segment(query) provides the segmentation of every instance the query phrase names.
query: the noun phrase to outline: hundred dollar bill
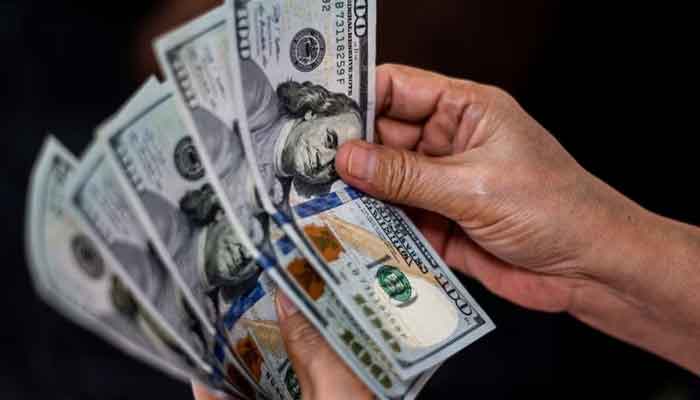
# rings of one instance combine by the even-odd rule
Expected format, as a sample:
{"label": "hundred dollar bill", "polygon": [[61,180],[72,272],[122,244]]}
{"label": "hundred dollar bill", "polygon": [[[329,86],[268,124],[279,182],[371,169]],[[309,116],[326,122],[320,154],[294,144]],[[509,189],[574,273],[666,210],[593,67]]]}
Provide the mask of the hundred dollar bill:
{"label": "hundred dollar bill", "polygon": [[365,325],[391,349],[403,376],[412,376],[430,366],[439,363],[495,328],[494,324],[431,247],[427,241],[401,210],[345,186],[321,196],[293,205],[294,219],[328,264],[339,284],[340,293],[350,302],[354,303],[355,313],[363,313]]}
{"label": "hundred dollar bill", "polygon": [[65,210],[66,185],[77,166],[77,159],[53,137],[49,137],[44,144],[32,173],[28,199],[26,230],[27,253],[34,284],[39,294],[44,300],[73,321],[95,333],[126,353],[180,380],[199,379],[190,366],[184,363],[181,357],[169,348],[167,342],[160,339],[149,320],[140,312],[130,293],[112,272],[92,241],[77,226]]}
{"label": "hundred dollar bill", "polygon": [[279,227],[271,225],[270,239],[274,245],[274,252],[279,264],[285,267],[283,273],[288,275],[298,294],[294,300],[298,307],[321,333],[332,347],[379,398],[386,399],[402,399],[409,400],[415,398],[438,366],[412,379],[402,380],[395,374],[385,354],[358,324],[348,311],[339,301],[325,281],[313,268]]}
{"label": "hundred dollar bill", "polygon": [[[128,290],[134,294],[134,299],[164,339],[173,350],[180,350],[184,359],[211,377],[208,383],[215,385],[224,385],[237,394],[250,393],[242,388],[238,381],[230,376],[225,377],[218,367],[219,358],[210,352],[206,334],[186,301],[182,292],[174,281],[153,249],[141,223],[131,209],[117,179],[115,172],[107,161],[103,146],[98,142],[89,149],[69,183],[67,209],[90,239],[95,242],[99,251],[113,268],[115,274]],[[234,382],[236,386],[227,385],[227,380]]]}
{"label": "hundred dollar bill", "polygon": [[[270,223],[272,242],[287,243],[274,249],[283,274],[300,295],[296,298],[303,304],[301,308],[332,345],[378,395],[393,398],[416,394],[430,375],[426,373],[414,379],[400,380],[387,358],[391,352],[376,345],[334,296],[331,287],[325,289],[326,280],[315,274],[309,264],[320,264],[291,225],[282,217],[285,210],[289,216],[288,196],[293,183],[309,183],[294,177],[301,175],[323,186],[334,175],[333,162],[336,148],[345,141],[354,138],[361,138],[359,125],[366,125],[371,132],[374,97],[367,94],[374,91],[374,43],[370,38],[375,26],[366,4],[345,2],[293,4],[276,1],[227,1],[231,42],[236,43],[231,62],[234,76],[243,89],[235,94],[239,113],[245,112],[247,117],[241,120],[243,142],[257,187],[261,192],[260,198],[267,213],[273,217],[286,235]],[[303,93],[320,101],[319,108],[328,107],[328,114],[337,114],[336,125],[322,124],[308,136],[303,133],[317,119],[324,120],[324,110],[301,109],[302,101],[293,100],[295,93]],[[333,88],[347,94],[334,94],[319,86],[308,83],[317,67],[321,76],[334,78]],[[337,45],[328,50],[322,33],[333,29],[337,32]],[[336,8],[336,19],[330,19],[324,14],[331,11],[331,6]],[[322,62],[325,55],[336,63]],[[311,288],[322,288],[321,292],[310,293]],[[314,185],[306,184],[306,188],[312,189]],[[344,24],[335,26],[340,19]]]}
{"label": "hundred dollar bill", "polygon": [[[494,328],[493,324],[403,213],[346,186],[338,177],[334,169],[335,154],[341,144],[352,139],[373,139],[376,6],[374,1],[354,0],[286,2],[278,0],[228,0],[233,41],[237,41],[238,61],[232,63],[235,77],[239,77],[242,87],[238,97],[239,109],[245,109],[248,118],[240,124],[243,141],[252,156],[251,164],[257,164],[256,179],[265,209],[279,220],[292,220],[323,263],[315,263],[313,257],[304,254],[363,328],[389,357],[389,362],[400,377],[407,379],[437,364]],[[275,187],[282,187],[282,195],[266,196]],[[295,232],[284,230],[296,244]]]}
{"label": "hundred dollar bill", "polygon": [[[158,40],[156,45],[158,57],[166,74],[175,86],[171,107],[175,108],[174,96],[179,97],[185,127],[175,132],[171,129],[155,133],[159,158],[176,161],[157,166],[160,173],[154,174],[141,166],[142,162],[132,159],[140,151],[130,138],[138,133],[125,131],[123,138],[116,134],[110,142],[116,153],[120,153],[125,170],[129,169],[132,181],[137,182],[139,197],[153,220],[161,240],[167,244],[164,249],[172,255],[180,270],[189,269],[193,289],[213,303],[211,316],[220,322],[232,344],[234,351],[242,360],[255,380],[266,384],[266,390],[290,399],[298,397],[296,379],[284,382],[278,367],[289,364],[283,347],[260,346],[269,343],[281,343],[281,337],[274,341],[255,341],[251,327],[258,315],[266,315],[260,323],[277,325],[274,303],[275,288],[262,272],[271,262],[259,256],[257,248],[265,242],[264,222],[254,216],[254,189],[238,138],[232,134],[232,89],[227,56],[228,44],[225,13],[219,7]],[[170,238],[176,230],[168,227],[174,224],[183,225],[177,231],[180,237],[177,241]],[[226,195],[219,197],[220,184],[227,189]],[[162,201],[144,197],[150,192]],[[179,141],[187,141],[187,148],[182,148]],[[267,331],[279,336],[279,329]],[[271,312],[260,314],[263,309]]]}
{"label": "hundred dollar bill", "polygon": [[[206,331],[205,336],[215,338],[219,336],[219,322],[228,308],[238,305],[240,291],[247,289],[246,283],[252,278],[245,267],[237,264],[244,255],[226,219],[217,215],[218,206],[194,147],[191,136],[178,112],[172,85],[168,81],[157,88],[144,87],[143,91],[134,97],[134,105],[128,105],[123,112],[102,128],[99,136],[105,140],[107,155],[134,213],[143,223],[145,232],[156,251]],[[266,394],[274,390],[274,385],[265,385],[266,380],[252,379],[242,365],[230,352],[229,341],[222,335],[219,345],[215,339],[208,339],[215,347],[215,353],[224,352],[224,364],[247,375],[253,385],[263,383],[257,388]]]}
{"label": "hundred dollar bill", "polygon": [[[230,60],[226,38],[225,21],[218,9],[184,28],[159,40],[156,46],[159,60],[167,76],[177,83],[179,95],[194,127],[196,142],[200,144],[202,162],[210,162],[218,180],[218,192],[223,200],[222,205],[237,226],[239,222],[248,228],[248,234],[263,254],[272,254],[268,238],[270,223],[268,214],[258,207],[258,199],[239,137],[232,102],[236,89],[223,67]],[[356,356],[352,356],[337,338],[329,341],[356,371],[364,381],[378,393],[389,393],[391,398],[398,398],[408,393],[416,385],[394,382],[379,382],[381,374],[372,363],[361,364]],[[287,360],[273,356],[281,353],[273,351],[263,351],[272,366],[277,368],[282,381],[290,394],[297,396],[298,389],[295,378]],[[292,275],[271,267],[267,272],[273,281],[289,294],[292,299],[299,299],[298,288],[292,282]],[[275,338],[274,342],[279,343],[275,321],[269,320],[253,324],[243,315],[247,325],[267,328],[268,337]],[[256,311],[258,306],[274,310],[264,297],[248,313],[259,315]],[[312,306],[301,308],[312,321],[321,321],[311,315],[320,313]],[[328,326],[316,323],[327,339],[331,339]],[[250,337],[264,349],[259,333]],[[233,331],[234,340],[239,343],[238,332]],[[268,287],[263,281],[262,288]]]}
{"label": "hundred dollar bill", "polygon": [[[222,218],[219,207],[199,161],[189,133],[178,115],[172,88],[169,84],[163,84],[159,91],[154,91],[150,102],[142,101],[143,108],[127,114],[104,128],[110,156],[137,214],[147,221],[156,248],[173,271],[179,275],[206,315],[206,322],[213,327],[226,319],[231,310],[239,310],[252,300],[246,295],[255,287],[256,277],[251,271],[254,265],[242,248],[226,218]],[[278,391],[277,384],[269,372],[256,373],[260,368],[248,365],[248,370],[266,392]]]}

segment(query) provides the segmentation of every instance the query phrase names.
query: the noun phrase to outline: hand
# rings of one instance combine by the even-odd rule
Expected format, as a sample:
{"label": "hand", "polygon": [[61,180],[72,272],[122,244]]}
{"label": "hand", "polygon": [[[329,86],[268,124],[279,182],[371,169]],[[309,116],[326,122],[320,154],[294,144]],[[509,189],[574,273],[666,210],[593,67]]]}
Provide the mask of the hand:
{"label": "hand", "polygon": [[336,169],[345,181],[370,195],[409,207],[414,221],[449,265],[480,280],[489,290],[527,308],[552,312],[567,311],[588,324],[661,355],[695,371],[700,371],[700,355],[686,350],[700,347],[700,269],[697,265],[700,245],[698,230],[649,213],[583,169],[542,126],[530,117],[511,97],[499,89],[407,67],[386,65],[377,70],[377,136],[383,146],[351,141],[340,148],[336,160]]}
{"label": "hand", "polygon": [[[338,399],[339,400],[372,399],[373,395],[328,345],[317,330],[310,324],[289,299],[280,292],[277,293],[277,311],[281,332],[287,352],[301,387],[302,395],[304,400]],[[227,398],[217,397],[198,386],[194,385],[193,389],[196,400],[218,400]]]}

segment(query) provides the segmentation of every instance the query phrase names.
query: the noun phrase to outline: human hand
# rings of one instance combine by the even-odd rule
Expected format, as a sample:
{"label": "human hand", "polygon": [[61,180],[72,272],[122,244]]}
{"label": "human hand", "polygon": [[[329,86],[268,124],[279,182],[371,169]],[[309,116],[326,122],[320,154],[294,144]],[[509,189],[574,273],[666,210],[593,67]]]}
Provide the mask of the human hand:
{"label": "human hand", "polygon": [[[684,348],[699,348],[700,326],[699,304],[700,274],[691,254],[698,256],[698,230],[652,215],[583,169],[544,128],[528,115],[511,96],[498,89],[403,66],[385,65],[377,69],[377,136],[383,146],[351,141],[340,148],[335,161],[338,173],[349,184],[373,196],[413,208],[409,212],[420,229],[450,266],[479,279],[489,290],[524,307],[550,312],[567,311],[590,325],[645,348],[696,371],[700,371],[700,357],[691,357]],[[688,290],[688,282],[694,282],[694,291]]]}
{"label": "human hand", "polygon": [[592,272],[591,254],[601,230],[600,219],[592,216],[610,211],[600,206],[621,208],[630,206],[615,192],[582,169],[548,132],[525,113],[511,97],[498,89],[470,82],[451,79],[424,71],[402,66],[381,66],[377,73],[377,134],[382,147],[359,142],[341,148],[337,157],[337,170],[346,182],[374,196],[415,208],[411,214],[418,226],[450,265],[481,280],[492,291],[523,306],[543,311],[563,311],[570,308],[575,290]]}
{"label": "human hand", "polygon": [[[288,298],[278,291],[277,296],[277,312],[279,320],[281,334],[289,357],[300,384],[303,400],[309,400],[332,399],[373,399],[372,394],[328,345],[320,334],[305,318]],[[193,385],[195,400],[221,400],[225,399],[208,392],[200,386]]]}

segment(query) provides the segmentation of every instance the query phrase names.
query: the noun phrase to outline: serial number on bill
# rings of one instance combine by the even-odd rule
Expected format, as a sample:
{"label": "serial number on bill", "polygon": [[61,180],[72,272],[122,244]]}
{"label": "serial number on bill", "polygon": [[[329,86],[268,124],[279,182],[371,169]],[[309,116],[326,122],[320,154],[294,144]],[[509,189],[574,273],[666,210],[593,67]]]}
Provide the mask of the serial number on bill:
{"label": "serial number on bill", "polygon": [[335,66],[338,84],[343,85],[347,84],[346,75],[351,68],[351,59],[348,51],[352,45],[352,38],[348,36],[348,32],[352,29],[347,25],[351,23],[346,12],[346,8],[351,5],[345,1],[321,0],[322,11],[327,12],[332,12],[335,8],[335,15],[336,19],[335,26],[335,49],[336,59]]}

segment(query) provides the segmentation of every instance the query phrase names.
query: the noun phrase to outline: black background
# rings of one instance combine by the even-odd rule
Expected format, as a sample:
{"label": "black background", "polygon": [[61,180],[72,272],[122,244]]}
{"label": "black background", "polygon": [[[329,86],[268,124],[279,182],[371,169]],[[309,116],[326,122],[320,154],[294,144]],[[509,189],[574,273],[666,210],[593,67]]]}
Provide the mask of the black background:
{"label": "black background", "polygon": [[[698,25],[691,5],[635,2],[634,7],[601,2],[418,0],[380,0],[378,61],[404,63],[505,87],[588,169],[646,207],[661,214],[696,224],[700,223],[696,141],[698,117],[697,82]],[[91,138],[93,128],[128,98],[148,72],[156,71],[147,55],[149,37],[194,14],[177,1],[97,2],[56,0],[51,2],[2,0],[0,7],[0,210],[2,218],[3,270],[0,294],[2,309],[0,341],[0,399],[189,399],[189,388],[126,357],[96,337],[69,322],[37,299],[30,285],[23,247],[24,203],[30,168],[48,129],[78,155]],[[475,281],[465,283],[495,320],[499,329],[447,362],[426,387],[422,398],[479,398],[510,399],[533,395],[543,398],[617,397],[647,399],[700,397],[698,378],[650,355],[602,335],[564,315],[550,315],[526,311],[488,294]],[[200,1],[193,8],[207,8],[211,2]]]}

